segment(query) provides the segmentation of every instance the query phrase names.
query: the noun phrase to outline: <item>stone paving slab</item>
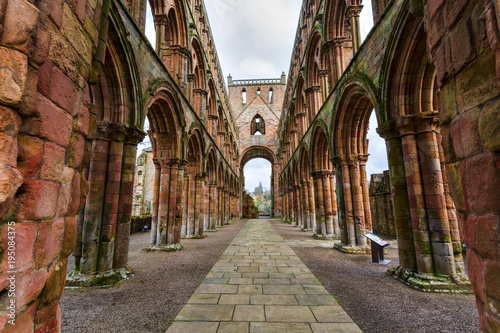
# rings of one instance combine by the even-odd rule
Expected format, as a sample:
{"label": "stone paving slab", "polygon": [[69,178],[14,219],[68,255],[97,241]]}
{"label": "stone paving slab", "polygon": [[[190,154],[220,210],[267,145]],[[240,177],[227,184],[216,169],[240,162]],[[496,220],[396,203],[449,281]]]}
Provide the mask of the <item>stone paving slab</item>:
{"label": "stone paving slab", "polygon": [[187,332],[206,333],[281,333],[308,332],[312,333],[331,332],[362,332],[355,323],[302,262],[291,248],[289,242],[283,240],[267,220],[249,220],[240,232],[235,238],[181,311],[166,333]]}

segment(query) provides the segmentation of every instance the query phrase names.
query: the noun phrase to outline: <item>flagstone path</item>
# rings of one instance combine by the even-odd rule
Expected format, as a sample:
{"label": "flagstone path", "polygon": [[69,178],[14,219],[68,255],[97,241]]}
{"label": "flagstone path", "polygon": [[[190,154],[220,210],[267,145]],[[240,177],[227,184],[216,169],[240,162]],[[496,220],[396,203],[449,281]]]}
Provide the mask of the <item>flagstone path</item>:
{"label": "flagstone path", "polygon": [[281,333],[310,332],[314,333],[361,332],[359,328],[298,257],[290,247],[266,220],[249,220],[232,242],[170,326],[167,333],[191,332],[198,333]]}

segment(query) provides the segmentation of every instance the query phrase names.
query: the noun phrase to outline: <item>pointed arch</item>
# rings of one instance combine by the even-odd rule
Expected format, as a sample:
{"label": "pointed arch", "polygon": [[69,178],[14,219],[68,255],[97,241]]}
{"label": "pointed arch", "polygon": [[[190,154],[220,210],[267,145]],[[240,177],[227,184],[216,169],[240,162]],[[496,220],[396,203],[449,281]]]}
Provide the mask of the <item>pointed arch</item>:
{"label": "pointed arch", "polygon": [[257,113],[253,118],[250,125],[250,135],[256,135],[257,132],[259,132],[263,135],[267,134],[266,133],[266,123],[264,119],[261,115]]}

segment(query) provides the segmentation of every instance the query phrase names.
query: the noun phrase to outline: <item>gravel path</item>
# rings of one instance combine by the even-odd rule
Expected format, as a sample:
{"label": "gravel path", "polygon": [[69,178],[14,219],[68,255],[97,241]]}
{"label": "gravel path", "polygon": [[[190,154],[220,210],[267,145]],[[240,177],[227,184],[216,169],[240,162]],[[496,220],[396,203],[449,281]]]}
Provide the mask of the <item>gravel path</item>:
{"label": "gravel path", "polygon": [[243,226],[245,221],[239,221],[227,226],[215,233],[209,233],[207,238],[193,240],[189,239],[183,240],[184,250],[173,253],[142,253],[141,250],[149,243],[149,233],[131,235],[129,261],[129,265],[135,270],[135,276],[113,288],[66,289],[60,305],[62,313],[62,331],[74,333],[81,332],[97,333],[126,332],[165,332],[167,328],[174,319],[220,256]]}
{"label": "gravel path", "polygon": [[[393,267],[399,265],[396,249],[389,249],[386,258],[393,260],[388,266],[376,265],[366,262],[372,257],[368,255],[346,255],[336,250],[321,248],[314,248],[294,247],[293,249],[301,259],[337,300],[344,309],[364,332],[465,332],[469,333],[480,332],[478,321],[478,315],[473,295],[436,294],[420,292],[412,289],[384,273],[388,267]],[[284,239],[297,239],[310,240],[312,232],[303,232],[299,229],[279,221],[273,221],[272,225]]]}
{"label": "gravel path", "polygon": [[[136,234],[131,236],[129,263],[135,271],[135,277],[113,288],[70,289],[65,291],[61,304],[63,323],[62,331],[74,333],[83,332],[164,332],[171,323],[246,221],[238,221],[216,233],[209,233],[207,238],[200,240],[183,240],[184,250],[176,253],[142,253],[141,249],[148,244],[149,234]],[[367,263],[368,255],[346,255],[328,248],[316,248],[294,247],[294,251],[336,299],[364,332],[479,332],[477,312],[473,295],[428,294],[413,290],[385,274],[387,267]],[[305,232],[279,221],[270,221],[276,230],[283,238],[309,241],[313,233]],[[393,260],[388,266],[397,266],[397,252],[390,248],[386,258]]]}

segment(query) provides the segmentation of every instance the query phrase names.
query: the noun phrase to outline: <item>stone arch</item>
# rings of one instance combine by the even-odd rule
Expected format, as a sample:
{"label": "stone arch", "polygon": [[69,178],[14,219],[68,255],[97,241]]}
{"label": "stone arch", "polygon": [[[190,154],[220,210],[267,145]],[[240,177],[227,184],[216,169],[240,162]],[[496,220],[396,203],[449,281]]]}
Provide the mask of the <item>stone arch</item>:
{"label": "stone arch", "polygon": [[267,134],[266,133],[266,123],[264,119],[261,115],[257,113],[253,118],[250,125],[250,135],[254,135],[258,132],[259,132],[263,135]]}
{"label": "stone arch", "polygon": [[206,73],[206,67],[204,55],[200,41],[196,36],[191,41],[190,51],[191,57],[189,60],[189,70],[188,68],[189,75],[188,77],[190,89],[192,92],[192,98],[194,111],[200,118],[204,119],[206,111],[207,86]]}
{"label": "stone arch", "polygon": [[316,230],[315,202],[314,191],[312,180],[311,171],[311,161],[309,152],[305,144],[302,144],[300,148],[300,164],[299,168],[301,183],[300,181],[300,186],[302,206],[302,223],[301,227],[305,230]]}
{"label": "stone arch", "polygon": [[340,226],[342,230],[342,243],[350,247],[358,247],[362,248],[366,246],[366,240],[363,234],[370,231],[372,227],[366,171],[366,164],[368,157],[368,144],[367,135],[369,118],[372,111],[377,106],[372,91],[365,89],[366,84],[361,80],[354,79],[344,86],[338,106],[338,113],[334,121],[335,135],[335,144],[337,175],[341,180],[342,186],[342,195],[338,197],[342,201],[341,210],[341,219]]}
{"label": "stone arch", "polygon": [[328,72],[326,69],[323,48],[323,43],[320,31],[316,30],[313,34],[309,41],[309,45],[305,62],[306,64],[306,70],[305,75],[307,79],[307,87],[306,91],[310,113],[310,120],[311,122],[319,111],[328,93],[327,80],[328,82]]}
{"label": "stone arch", "polygon": [[340,231],[337,209],[337,201],[335,177],[334,169],[331,160],[332,157],[328,133],[325,125],[319,121],[313,125],[313,132],[310,150],[311,154],[311,164],[315,202],[316,226],[316,233],[317,237],[339,237]]}
{"label": "stone arch", "polygon": [[427,34],[425,30],[423,19],[410,14],[408,4],[398,18],[384,64],[384,78],[382,82],[382,95],[387,101],[385,105],[386,109],[387,121],[380,126],[378,132],[385,138],[389,157],[389,164],[391,171],[391,179],[396,213],[395,218],[400,250],[399,255],[402,269],[417,274],[440,275],[448,278],[448,283],[462,285],[465,277],[463,263],[460,232],[456,207],[450,193],[445,165],[442,134],[438,116],[437,89],[437,76],[434,66],[430,63],[427,47]]}
{"label": "stone arch", "polygon": [[[73,254],[75,258],[74,276],[77,284],[85,284],[97,275],[115,270],[126,269],[128,260],[128,243],[129,237],[126,231],[130,226],[133,199],[132,186],[133,182],[128,176],[129,170],[134,168],[137,144],[143,139],[145,133],[136,126],[140,124],[140,116],[135,112],[140,96],[138,92],[134,66],[130,62],[130,58],[125,55],[124,45],[116,26],[119,22],[113,16],[109,29],[104,56],[104,63],[99,67],[96,82],[89,90],[90,103],[94,106],[91,111],[96,120],[96,132],[87,137],[91,147],[90,161],[84,167],[83,174],[88,181],[92,190],[86,198],[84,207],[80,210],[77,220],[77,238]],[[84,148],[85,140],[82,135],[76,135],[71,139],[76,147]],[[69,158],[68,164],[80,165],[83,161],[83,155]],[[118,207],[128,207],[123,210]]]}
{"label": "stone arch", "polygon": [[190,131],[189,136],[187,154],[186,158],[187,164],[184,176],[184,207],[182,229],[182,236],[189,237],[195,237],[202,236],[204,231],[204,217],[203,204],[205,196],[205,172],[203,159],[204,145],[203,137],[199,128],[195,125]]}
{"label": "stone arch", "polygon": [[[251,146],[241,153],[239,162],[240,170],[240,179],[244,179],[244,168],[247,162],[253,159],[258,158],[263,158],[270,162],[272,167],[271,184],[271,193],[272,199],[271,216],[274,216],[275,212],[275,208],[279,206],[278,183],[278,165],[276,161],[276,156],[274,152],[270,149],[266,147],[262,146]],[[244,187],[241,188],[244,190]]]}
{"label": "stone arch", "polygon": [[290,119],[291,125],[290,129],[292,134],[293,144],[293,150],[297,147],[299,141],[305,133],[309,125],[312,121],[313,117],[310,111],[311,110],[307,102],[306,89],[306,82],[302,74],[298,79],[297,87],[295,94],[296,108],[291,111],[296,110],[296,114],[292,114],[292,118]]}

